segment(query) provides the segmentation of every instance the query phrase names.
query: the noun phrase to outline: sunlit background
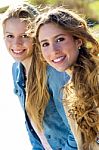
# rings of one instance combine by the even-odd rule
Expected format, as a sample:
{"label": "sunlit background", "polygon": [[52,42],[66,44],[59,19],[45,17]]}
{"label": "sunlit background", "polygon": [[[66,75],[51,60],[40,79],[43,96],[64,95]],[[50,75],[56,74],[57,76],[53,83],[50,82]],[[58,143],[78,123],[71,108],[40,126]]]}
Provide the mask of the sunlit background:
{"label": "sunlit background", "polygon": [[17,1],[13,0],[0,0],[0,7],[1,7],[14,3],[14,4],[17,3],[24,1],[25,0],[15,0]]}
{"label": "sunlit background", "polygon": [[[28,137],[27,132],[25,126],[24,114],[21,108],[18,97],[13,93],[13,89],[12,72],[11,67],[12,69],[12,64],[14,61],[10,55],[8,53],[4,44],[3,38],[1,30],[1,26],[0,29],[0,150],[31,150],[31,146]],[[84,16],[86,16],[91,19],[91,22],[89,22],[91,26],[91,30],[94,32],[97,39],[99,42],[99,1],[97,0],[61,0],[62,2],[64,1],[64,3],[67,2],[66,5],[67,7],[69,3],[70,5],[69,9],[74,8],[76,8],[77,12],[79,10],[80,13],[84,13]],[[32,4],[39,4],[43,3],[43,5],[47,5],[49,1],[51,4],[52,2],[56,5],[57,2],[60,6],[60,1],[58,0],[26,0],[32,2]],[[0,8],[2,7],[9,6],[7,5],[14,3],[14,4],[24,1],[22,0],[0,0]],[[78,1],[82,2],[81,4],[79,3],[78,2]]]}
{"label": "sunlit background", "polygon": [[[3,41],[2,32],[0,27],[0,30],[0,68],[0,150],[31,150],[31,146],[29,141],[27,132],[25,127],[24,114],[22,109],[20,105],[18,97],[15,94],[14,96],[13,89],[12,72],[11,68],[14,61],[8,53],[4,44]],[[7,5],[11,3],[13,3],[13,0],[7,1],[9,0],[2,0],[4,1],[0,1],[0,7],[6,6]],[[22,0],[17,0],[17,2],[18,2]],[[16,1],[14,0],[14,3],[16,3]]]}

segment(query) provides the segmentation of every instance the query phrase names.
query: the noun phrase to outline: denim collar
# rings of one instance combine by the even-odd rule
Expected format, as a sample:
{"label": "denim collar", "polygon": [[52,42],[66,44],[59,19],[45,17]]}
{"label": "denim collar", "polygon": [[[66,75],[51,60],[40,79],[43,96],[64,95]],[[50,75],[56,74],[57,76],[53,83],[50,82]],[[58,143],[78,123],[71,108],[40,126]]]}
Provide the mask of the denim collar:
{"label": "denim collar", "polygon": [[16,81],[18,85],[24,88],[26,87],[26,81],[25,68],[22,63],[18,63],[17,68],[18,72],[17,76]]}

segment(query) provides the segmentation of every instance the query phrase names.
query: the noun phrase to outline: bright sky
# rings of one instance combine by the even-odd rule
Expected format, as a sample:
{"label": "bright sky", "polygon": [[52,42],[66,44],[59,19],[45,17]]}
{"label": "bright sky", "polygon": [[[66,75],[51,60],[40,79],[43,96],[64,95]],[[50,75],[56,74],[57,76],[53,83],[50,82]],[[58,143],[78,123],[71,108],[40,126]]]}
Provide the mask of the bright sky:
{"label": "bright sky", "polygon": [[13,0],[0,0],[0,7],[6,6],[10,4],[15,3],[13,4],[18,3],[23,1],[25,0],[15,0],[17,1]]}

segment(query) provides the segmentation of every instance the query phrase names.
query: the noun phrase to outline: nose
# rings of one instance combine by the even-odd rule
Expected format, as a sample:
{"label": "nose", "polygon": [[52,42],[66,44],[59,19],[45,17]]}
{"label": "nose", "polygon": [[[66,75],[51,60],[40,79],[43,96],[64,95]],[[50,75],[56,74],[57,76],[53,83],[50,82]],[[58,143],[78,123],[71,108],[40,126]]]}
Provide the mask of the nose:
{"label": "nose", "polygon": [[56,53],[58,53],[60,51],[60,47],[57,43],[53,43],[52,46],[52,51]]}
{"label": "nose", "polygon": [[14,39],[14,44],[17,45],[22,45],[22,42],[21,38],[17,37]]}

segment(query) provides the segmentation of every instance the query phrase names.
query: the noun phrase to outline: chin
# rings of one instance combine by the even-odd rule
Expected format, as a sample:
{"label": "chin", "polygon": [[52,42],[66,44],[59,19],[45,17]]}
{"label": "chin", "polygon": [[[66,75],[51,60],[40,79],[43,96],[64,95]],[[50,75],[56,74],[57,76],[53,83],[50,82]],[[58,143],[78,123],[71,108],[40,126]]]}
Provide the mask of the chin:
{"label": "chin", "polygon": [[54,68],[58,71],[61,72],[65,72],[67,70],[63,68]]}
{"label": "chin", "polygon": [[20,58],[14,58],[15,61],[21,62],[24,61]]}

